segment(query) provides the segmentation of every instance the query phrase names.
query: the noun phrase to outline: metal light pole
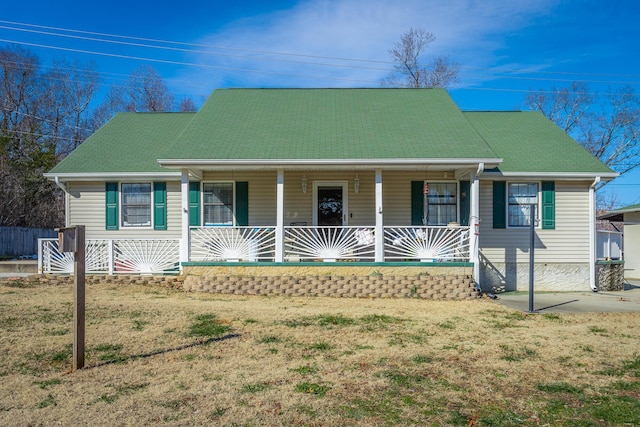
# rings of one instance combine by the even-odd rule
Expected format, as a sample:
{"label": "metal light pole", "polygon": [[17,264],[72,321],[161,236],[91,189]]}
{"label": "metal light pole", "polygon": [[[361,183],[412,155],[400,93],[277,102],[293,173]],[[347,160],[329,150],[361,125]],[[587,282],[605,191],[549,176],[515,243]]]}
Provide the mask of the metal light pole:
{"label": "metal light pole", "polygon": [[536,214],[535,216],[536,205],[531,203],[530,208],[530,229],[529,250],[530,254],[529,259],[529,308],[528,312],[533,314],[534,310],[534,258],[535,236],[535,222]]}

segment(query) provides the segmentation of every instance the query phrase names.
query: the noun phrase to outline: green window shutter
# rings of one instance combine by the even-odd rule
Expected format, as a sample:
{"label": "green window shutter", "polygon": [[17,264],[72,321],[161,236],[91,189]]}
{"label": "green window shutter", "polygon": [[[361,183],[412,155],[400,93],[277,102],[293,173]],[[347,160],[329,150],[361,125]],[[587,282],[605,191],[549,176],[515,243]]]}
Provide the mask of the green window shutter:
{"label": "green window shutter", "polygon": [[119,226],[118,213],[118,182],[105,182],[105,207],[106,219],[105,224],[106,230],[118,230]]}
{"label": "green window shutter", "polygon": [[200,206],[200,182],[189,182],[189,226],[201,226],[201,221],[200,217],[201,213]]}
{"label": "green window shutter", "polygon": [[555,182],[551,181],[542,181],[542,229],[555,229]]}
{"label": "green window shutter", "polygon": [[411,225],[423,225],[424,209],[424,202],[423,193],[424,181],[411,181]]}
{"label": "green window shutter", "polygon": [[153,192],[154,214],[154,229],[159,230],[167,230],[167,205],[166,186],[166,182],[153,182]]}
{"label": "green window shutter", "polygon": [[235,186],[236,194],[236,226],[248,226],[249,224],[248,218],[249,220],[248,186],[248,182],[236,182]]}
{"label": "green window shutter", "polygon": [[460,225],[465,226],[469,226],[470,208],[470,181],[460,181],[460,193],[459,197],[460,209],[460,217],[459,221]]}
{"label": "green window shutter", "polygon": [[506,182],[494,181],[493,184],[493,229],[501,229],[506,228]]}

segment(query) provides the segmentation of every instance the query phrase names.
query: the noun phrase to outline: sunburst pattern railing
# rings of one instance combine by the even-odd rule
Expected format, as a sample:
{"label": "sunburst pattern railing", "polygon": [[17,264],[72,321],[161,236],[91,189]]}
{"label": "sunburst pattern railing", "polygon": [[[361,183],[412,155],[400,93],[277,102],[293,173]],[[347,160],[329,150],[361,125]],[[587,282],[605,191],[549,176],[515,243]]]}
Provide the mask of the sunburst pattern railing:
{"label": "sunburst pattern railing", "polygon": [[302,260],[321,260],[325,261],[348,260],[365,260],[369,261],[375,259],[375,239],[372,227],[322,227],[293,226],[285,228],[285,261]]}
{"label": "sunburst pattern railing", "polygon": [[432,226],[430,227],[385,227],[385,259],[390,260],[449,261],[469,261],[469,227],[447,226],[440,227]]}
{"label": "sunburst pattern railing", "polygon": [[180,247],[178,239],[142,239],[138,240],[114,240],[113,255],[114,268],[116,273],[130,273],[151,274],[158,273],[177,272],[179,268]]}
{"label": "sunburst pattern railing", "polygon": [[191,261],[275,261],[275,229],[271,227],[192,227],[191,232]]}
{"label": "sunburst pattern railing", "polygon": [[[87,240],[85,244],[85,269],[86,273],[108,274],[115,273],[142,274],[177,273],[179,269],[179,239],[120,239],[118,240]],[[44,273],[73,273],[74,254],[59,252],[57,239],[40,239],[40,270]]]}

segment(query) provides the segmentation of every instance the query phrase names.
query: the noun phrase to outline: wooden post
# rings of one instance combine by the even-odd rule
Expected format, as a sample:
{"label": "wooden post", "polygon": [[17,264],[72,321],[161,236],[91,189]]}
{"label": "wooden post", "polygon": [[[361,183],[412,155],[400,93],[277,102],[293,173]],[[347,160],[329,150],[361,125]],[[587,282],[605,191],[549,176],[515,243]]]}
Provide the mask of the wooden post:
{"label": "wooden post", "polygon": [[58,229],[59,237],[59,252],[74,252],[74,306],[73,327],[74,331],[73,340],[73,371],[84,368],[85,328],[85,225]]}
{"label": "wooden post", "polygon": [[76,249],[74,253],[74,332],[73,355],[73,371],[84,368],[85,344],[85,225],[75,226],[76,230]]}

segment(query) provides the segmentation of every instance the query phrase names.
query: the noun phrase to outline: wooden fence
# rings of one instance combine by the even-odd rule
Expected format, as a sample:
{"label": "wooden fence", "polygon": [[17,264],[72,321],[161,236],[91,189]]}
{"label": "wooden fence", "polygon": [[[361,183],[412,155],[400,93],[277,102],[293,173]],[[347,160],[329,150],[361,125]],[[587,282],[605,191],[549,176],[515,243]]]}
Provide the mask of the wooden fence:
{"label": "wooden fence", "polygon": [[13,257],[24,256],[35,256],[38,252],[38,238],[57,238],[57,232],[52,229],[17,227],[10,227],[0,226],[0,256],[9,256]]}

